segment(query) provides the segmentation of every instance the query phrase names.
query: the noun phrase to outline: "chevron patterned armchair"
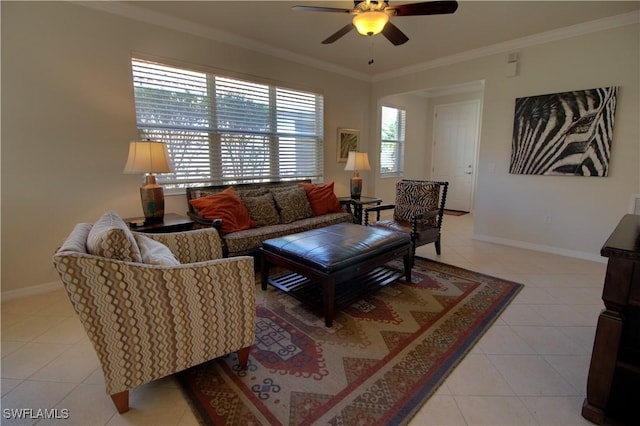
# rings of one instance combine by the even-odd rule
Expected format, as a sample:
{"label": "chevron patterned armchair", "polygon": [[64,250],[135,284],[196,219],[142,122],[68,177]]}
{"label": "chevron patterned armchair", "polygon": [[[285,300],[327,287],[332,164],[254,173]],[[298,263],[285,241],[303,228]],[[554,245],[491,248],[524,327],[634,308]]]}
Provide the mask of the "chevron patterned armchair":
{"label": "chevron patterned armchair", "polygon": [[167,234],[140,234],[132,232],[114,212],[107,212],[96,224],[79,223],[54,255],[53,263],[60,276],[72,304],[97,354],[103,370],[107,391],[120,414],[129,409],[129,390],[137,386],[169,375],[232,352],[238,352],[238,368],[246,367],[250,350],[255,334],[255,287],[253,257],[222,258],[221,243],[217,231],[213,228]]}

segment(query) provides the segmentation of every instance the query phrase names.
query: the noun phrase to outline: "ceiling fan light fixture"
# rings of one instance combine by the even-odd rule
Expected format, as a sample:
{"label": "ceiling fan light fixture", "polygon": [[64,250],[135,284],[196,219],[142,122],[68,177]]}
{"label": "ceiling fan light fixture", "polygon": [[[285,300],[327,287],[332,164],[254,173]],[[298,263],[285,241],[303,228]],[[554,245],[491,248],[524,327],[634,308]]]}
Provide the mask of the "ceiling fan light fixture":
{"label": "ceiling fan light fixture", "polygon": [[358,14],[354,17],[352,23],[360,34],[369,36],[381,33],[389,20],[389,16],[385,13],[380,11],[367,11]]}

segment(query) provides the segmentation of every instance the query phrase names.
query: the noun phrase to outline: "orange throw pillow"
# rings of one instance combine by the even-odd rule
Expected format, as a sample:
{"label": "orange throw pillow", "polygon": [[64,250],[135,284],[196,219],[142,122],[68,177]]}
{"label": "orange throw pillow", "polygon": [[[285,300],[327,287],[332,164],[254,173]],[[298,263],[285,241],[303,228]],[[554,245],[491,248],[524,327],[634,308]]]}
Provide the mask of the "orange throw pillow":
{"label": "orange throw pillow", "polygon": [[247,209],[235,191],[233,187],[229,187],[222,192],[191,200],[189,202],[198,212],[203,217],[210,220],[217,219],[222,219],[222,225],[221,232],[225,234],[247,229],[256,226],[255,222],[251,220]]}
{"label": "orange throw pillow", "polygon": [[334,182],[326,184],[322,184],[300,183],[299,186],[305,189],[309,202],[314,213],[317,216],[329,213],[343,212],[343,209],[339,201],[334,193]]}

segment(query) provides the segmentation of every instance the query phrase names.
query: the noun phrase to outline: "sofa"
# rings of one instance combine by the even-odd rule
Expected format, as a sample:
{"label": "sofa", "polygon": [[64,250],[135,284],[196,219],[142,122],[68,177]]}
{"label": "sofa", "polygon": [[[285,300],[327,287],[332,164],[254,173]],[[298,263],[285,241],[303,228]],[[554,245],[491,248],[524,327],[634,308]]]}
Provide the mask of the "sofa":
{"label": "sofa", "polygon": [[107,393],[121,414],[129,409],[129,389],[236,351],[239,366],[246,366],[255,335],[255,285],[253,257],[222,258],[221,240],[216,229],[211,228],[165,234],[143,234],[131,232],[116,212],[106,212],[95,224],[85,223],[77,224],[53,257],[53,263],[60,276],[70,300],[96,352],[102,368]]}
{"label": "sofa", "polygon": [[308,180],[197,187],[188,187],[186,193],[189,206],[188,216],[196,223],[195,227],[215,227],[220,231],[225,256],[255,255],[262,242],[269,239],[344,222],[353,222],[353,217],[344,208],[334,193],[334,183],[314,184]]}

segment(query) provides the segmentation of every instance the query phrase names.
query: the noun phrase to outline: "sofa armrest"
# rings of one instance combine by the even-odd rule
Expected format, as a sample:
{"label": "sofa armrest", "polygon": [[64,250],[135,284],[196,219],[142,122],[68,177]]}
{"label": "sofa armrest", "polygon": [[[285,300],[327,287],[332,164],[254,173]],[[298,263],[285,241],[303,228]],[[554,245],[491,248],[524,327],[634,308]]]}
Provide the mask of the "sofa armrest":
{"label": "sofa armrest", "polygon": [[112,260],[87,254],[66,252],[54,254],[54,264],[62,279],[69,297],[94,347],[102,366],[108,394],[112,395],[251,345],[255,335],[255,282],[252,258],[244,256],[169,267]]}
{"label": "sofa armrest", "polygon": [[207,219],[198,214],[189,211],[187,213],[188,217],[201,227],[212,227],[218,229],[219,232],[222,227],[223,219]]}

